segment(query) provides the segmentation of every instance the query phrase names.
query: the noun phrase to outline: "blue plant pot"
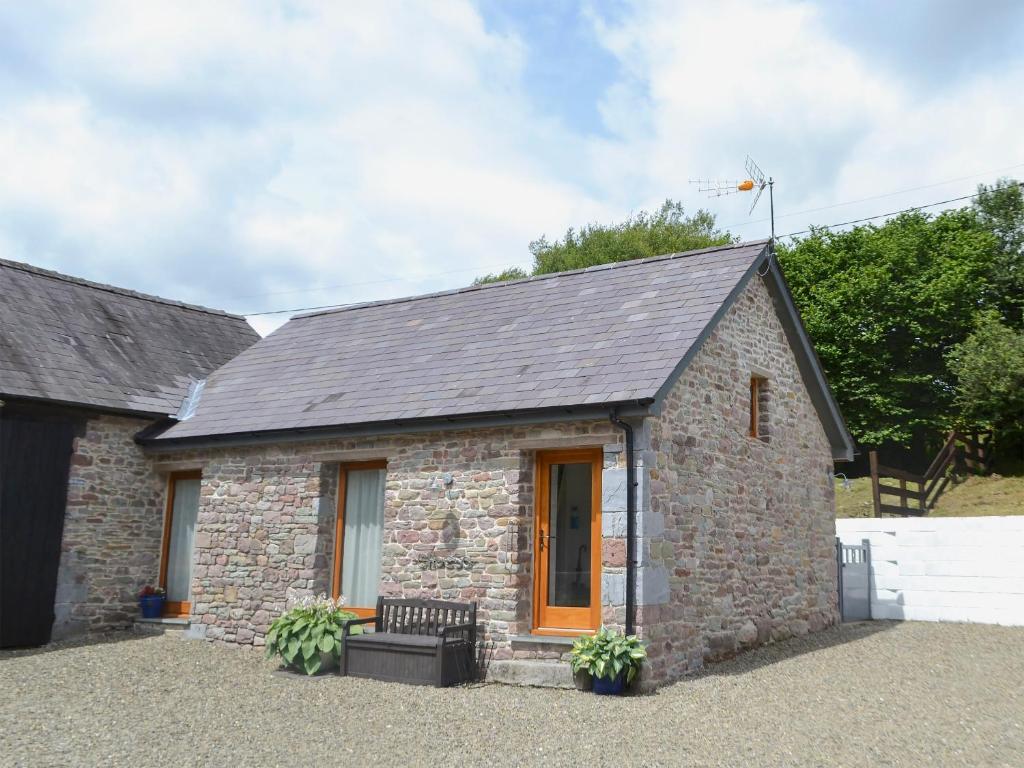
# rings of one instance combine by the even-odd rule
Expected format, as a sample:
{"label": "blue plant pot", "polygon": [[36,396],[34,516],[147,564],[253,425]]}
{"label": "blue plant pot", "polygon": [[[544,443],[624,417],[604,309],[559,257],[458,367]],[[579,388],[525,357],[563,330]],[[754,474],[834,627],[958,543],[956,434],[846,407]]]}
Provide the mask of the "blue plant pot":
{"label": "blue plant pot", "polygon": [[140,606],[143,618],[152,619],[162,618],[165,597],[157,595],[140,597]]}
{"label": "blue plant pot", "polygon": [[602,695],[620,695],[624,692],[626,676],[624,671],[618,674],[615,678],[600,677],[594,677],[592,683],[592,689],[595,694]]}

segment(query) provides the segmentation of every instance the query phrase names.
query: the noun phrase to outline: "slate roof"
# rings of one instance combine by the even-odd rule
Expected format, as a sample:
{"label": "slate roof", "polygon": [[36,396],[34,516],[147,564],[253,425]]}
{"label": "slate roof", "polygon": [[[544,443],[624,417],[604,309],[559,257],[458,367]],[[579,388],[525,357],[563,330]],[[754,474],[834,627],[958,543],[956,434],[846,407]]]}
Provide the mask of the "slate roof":
{"label": "slate roof", "polygon": [[0,397],[37,399],[150,416],[176,414],[192,378],[202,379],[256,341],[258,336],[242,317],[79,279],[0,258]]}
{"label": "slate roof", "polygon": [[766,243],[757,242],[666,256],[410,298],[353,306],[296,317],[218,370],[209,378],[194,416],[171,427],[153,441],[250,433],[389,423],[512,412],[650,402],[668,382],[706,326],[765,255]]}

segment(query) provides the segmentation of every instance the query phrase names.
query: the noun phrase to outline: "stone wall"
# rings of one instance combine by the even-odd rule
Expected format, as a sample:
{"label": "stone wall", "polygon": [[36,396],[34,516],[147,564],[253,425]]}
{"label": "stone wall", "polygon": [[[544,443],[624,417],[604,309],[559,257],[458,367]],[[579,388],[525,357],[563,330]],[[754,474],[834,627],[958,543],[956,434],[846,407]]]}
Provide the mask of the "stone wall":
{"label": "stone wall", "polygon": [[165,482],[153,469],[152,461],[133,440],[134,435],[150,422],[139,419],[106,415],[89,418],[84,435],[75,439],[71,464],[55,605],[54,640],[80,633],[130,625],[138,614],[136,592],[147,583],[154,584],[158,579],[166,487]]}
{"label": "stone wall", "polygon": [[[289,591],[296,595],[330,590],[336,514],[336,483],[340,462],[387,459],[381,593],[477,601],[488,655],[496,659],[512,657],[510,637],[528,634],[532,625],[533,465],[536,449],[604,445],[607,474],[622,465],[621,431],[606,421],[591,421],[258,446],[186,451],[160,456],[161,462],[201,462],[203,471],[193,582],[193,622],[208,639],[261,646],[270,622],[285,609]],[[606,622],[615,623],[623,618],[624,542],[623,489],[608,500],[604,523],[603,611]],[[435,570],[424,561],[431,556],[469,558],[472,567]]]}
{"label": "stone wall", "polygon": [[[754,278],[709,337],[670,393],[662,413],[649,421],[650,511],[662,534],[645,541],[645,561],[668,572],[669,600],[643,608],[643,633],[648,642],[654,678],[672,680],[699,668],[705,660],[721,658],[755,645],[821,629],[837,621],[833,468],[829,443],[807,392],[769,294],[761,280]],[[749,436],[750,376],[765,376],[767,391],[761,400],[767,432],[758,439]]]}

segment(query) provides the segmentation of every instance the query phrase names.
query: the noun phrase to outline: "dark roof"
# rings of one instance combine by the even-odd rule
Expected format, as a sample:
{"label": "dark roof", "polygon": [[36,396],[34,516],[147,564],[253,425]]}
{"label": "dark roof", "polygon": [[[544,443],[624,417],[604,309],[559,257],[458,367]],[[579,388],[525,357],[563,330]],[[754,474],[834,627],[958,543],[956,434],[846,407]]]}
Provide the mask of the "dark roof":
{"label": "dark roof", "polygon": [[150,416],[176,414],[193,378],[202,379],[256,341],[258,336],[242,317],[79,279],[0,258],[0,398],[29,398]]}
{"label": "dark roof", "polygon": [[[714,248],[421,296],[345,307],[296,317],[214,373],[206,384],[194,415],[159,434],[142,436],[149,443],[168,445],[208,440],[293,439],[306,432],[338,433],[398,432],[464,423],[478,424],[604,413],[611,407],[656,408],[708,334],[768,256],[765,241]],[[784,323],[838,458],[852,452],[852,445],[805,334],[791,304],[778,294],[785,286],[775,267],[777,281],[767,280],[781,310],[794,315]]]}

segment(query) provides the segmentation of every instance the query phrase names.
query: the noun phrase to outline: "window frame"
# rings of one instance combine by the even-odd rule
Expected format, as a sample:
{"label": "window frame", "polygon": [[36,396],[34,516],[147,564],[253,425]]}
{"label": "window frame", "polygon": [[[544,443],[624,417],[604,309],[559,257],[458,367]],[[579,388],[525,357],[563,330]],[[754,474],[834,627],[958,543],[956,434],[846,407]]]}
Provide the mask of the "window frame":
{"label": "window frame", "polygon": [[[387,459],[343,463],[339,465],[337,491],[335,531],[333,561],[331,577],[331,594],[334,599],[338,599],[341,595],[341,583],[344,549],[345,511],[347,491],[347,475],[348,471],[371,470],[387,470]],[[373,616],[376,612],[376,606],[347,606],[343,608],[363,618]]]}
{"label": "window frame", "polygon": [[[166,590],[169,559],[169,552],[173,520],[173,510],[176,492],[176,483],[180,480],[202,480],[202,469],[168,472],[167,488],[158,583],[160,587]],[[170,601],[165,599],[163,610],[163,616],[169,618],[188,618],[191,613],[191,601]],[[194,543],[192,556],[194,556]]]}
{"label": "window frame", "polygon": [[767,421],[768,414],[762,401],[767,399],[769,380],[767,376],[757,373],[751,373],[750,378],[749,403],[749,422],[747,432],[749,437],[765,443],[769,443],[769,433]]}
{"label": "window frame", "polygon": [[761,378],[753,374],[750,378],[749,405],[749,416],[748,435],[753,438],[759,438],[759,419],[760,421],[759,403]]}

